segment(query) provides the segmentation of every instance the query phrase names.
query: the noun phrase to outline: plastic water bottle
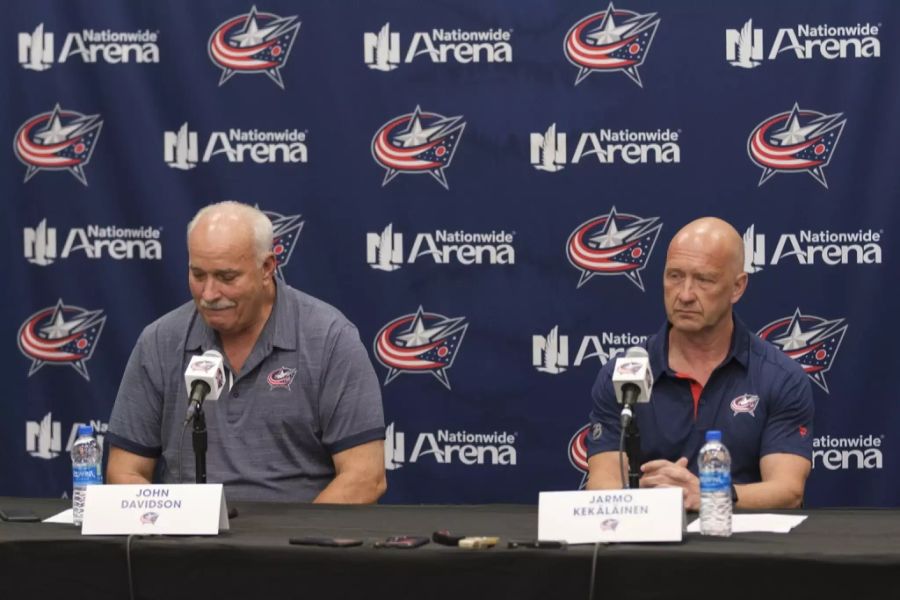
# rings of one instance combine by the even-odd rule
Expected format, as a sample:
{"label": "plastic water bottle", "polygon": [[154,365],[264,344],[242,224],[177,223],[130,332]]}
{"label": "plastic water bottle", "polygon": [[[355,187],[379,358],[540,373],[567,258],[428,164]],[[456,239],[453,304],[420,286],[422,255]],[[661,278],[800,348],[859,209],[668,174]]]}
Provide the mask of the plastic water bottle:
{"label": "plastic water bottle", "polygon": [[699,452],[700,506],[700,534],[719,536],[730,536],[732,532],[731,458],[728,450],[721,442],[721,431],[711,430],[706,432],[706,442]]}
{"label": "plastic water bottle", "polygon": [[71,452],[73,467],[73,524],[82,525],[86,491],[88,485],[102,484],[101,464],[102,460],[102,451],[94,435],[92,425],[80,425],[78,431],[78,435]]}

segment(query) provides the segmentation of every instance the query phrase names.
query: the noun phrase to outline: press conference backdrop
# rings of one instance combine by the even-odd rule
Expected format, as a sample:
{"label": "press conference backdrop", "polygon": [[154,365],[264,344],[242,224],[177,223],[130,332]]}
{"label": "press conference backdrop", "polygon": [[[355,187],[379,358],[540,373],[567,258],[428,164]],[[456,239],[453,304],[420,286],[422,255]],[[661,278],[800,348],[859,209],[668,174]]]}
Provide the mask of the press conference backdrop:
{"label": "press conference backdrop", "polygon": [[[275,0],[164,2],[28,0],[7,3],[3,27],[3,177],[4,297],[2,326],[4,377],[0,426],[0,495],[61,496],[71,491],[70,449],[79,422],[105,430],[125,362],[143,326],[188,299],[184,226],[207,203],[231,198],[259,206],[274,222],[279,278],[338,307],[357,325],[382,384],[387,432],[388,502],[535,502],[539,490],[577,489],[585,479],[584,438],[592,384],[600,366],[663,325],[661,277],[667,245],[675,231],[695,217],[714,214],[734,224],[744,237],[751,284],[737,311],[749,327],[804,366],[815,396],[814,467],[807,490],[808,505],[896,505],[900,497],[900,413],[894,376],[900,363],[897,267],[900,120],[900,7],[893,1],[728,2],[586,1],[562,2],[463,1],[295,2]],[[269,375],[270,385],[289,385],[295,373],[285,368]]]}

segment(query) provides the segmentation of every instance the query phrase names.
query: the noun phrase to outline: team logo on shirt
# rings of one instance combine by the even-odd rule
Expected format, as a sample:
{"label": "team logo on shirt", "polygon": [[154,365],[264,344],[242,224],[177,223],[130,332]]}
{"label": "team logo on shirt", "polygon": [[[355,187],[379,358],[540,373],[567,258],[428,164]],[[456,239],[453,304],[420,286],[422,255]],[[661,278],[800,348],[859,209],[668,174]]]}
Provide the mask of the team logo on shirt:
{"label": "team logo on shirt", "polygon": [[767,118],[752,131],[747,141],[747,151],[751,160],[763,170],[758,186],[764,183],[776,173],[798,173],[807,172],[824,187],[828,188],[823,168],[828,165],[846,122],[842,113],[827,114],[812,110],[801,110],[796,102],[792,109]]}
{"label": "team logo on shirt", "polygon": [[431,374],[449,390],[450,386],[446,370],[451,368],[468,326],[465,317],[448,317],[435,313],[426,313],[420,305],[416,313],[402,316],[390,322],[379,331],[374,342],[374,352],[379,362],[389,370],[383,385],[386,385],[402,373],[415,374]]}
{"label": "team logo on shirt", "polygon": [[27,168],[24,181],[28,181],[39,171],[50,171],[67,170],[79,181],[87,187],[87,182],[83,167],[89,163],[103,123],[99,115],[86,115],[75,111],[61,109],[58,102],[52,111],[36,115],[27,120],[16,133],[14,148],[17,157]]}
{"label": "team logo on shirt", "polygon": [[843,318],[828,320],[818,316],[803,314],[798,307],[792,316],[776,320],[763,327],[757,334],[761,338],[778,346],[791,358],[798,362],[810,379],[824,391],[829,392],[825,375],[831,368],[848,326]]}
{"label": "team logo on shirt", "polygon": [[644,288],[640,273],[645,268],[663,224],[658,222],[658,217],[644,218],[624,213],[617,213],[614,206],[609,214],[595,217],[579,225],[569,237],[566,247],[568,260],[572,266],[581,271],[578,288],[596,275],[611,276],[623,275],[643,292]]}
{"label": "team logo on shirt", "polygon": [[141,515],[139,519],[141,525],[155,525],[159,517],[159,514],[154,512],[148,512]]}
{"label": "team logo on shirt", "polygon": [[381,186],[386,185],[399,174],[430,174],[444,189],[449,189],[444,170],[450,165],[466,123],[461,116],[446,117],[440,114],[421,111],[417,105],[413,112],[393,118],[379,128],[372,140],[371,149],[374,160],[387,171]]}
{"label": "team logo on shirt", "polygon": [[590,424],[585,425],[576,432],[569,441],[568,451],[568,455],[570,463],[574,468],[582,473],[582,479],[578,489],[583,489],[587,481],[588,471],[587,442],[588,435],[591,435],[595,441],[599,439],[602,431],[601,425],[599,423],[593,426]]}
{"label": "team logo on shirt", "polygon": [[276,389],[285,389],[290,391],[290,387],[297,373],[297,369],[283,366],[274,370],[267,375],[267,381],[270,391]]}
{"label": "team logo on shirt", "polygon": [[20,327],[17,338],[20,351],[33,362],[28,373],[29,377],[46,365],[57,366],[72,366],[85,380],[90,380],[86,365],[90,359],[104,326],[106,318],[102,310],[88,310],[75,306],[65,305],[60,298],[56,305],[42,309],[30,316]]}
{"label": "team logo on shirt", "polygon": [[748,413],[755,418],[755,411],[759,403],[759,399],[758,395],[744,394],[733,399],[730,404],[730,407],[733,412],[733,416],[736,416],[741,413]]}
{"label": "team logo on shirt", "polygon": [[270,13],[259,12],[254,5],[250,12],[230,18],[218,26],[211,35],[208,44],[208,54],[213,63],[222,70],[219,87],[236,74],[247,75],[266,74],[279,88],[284,89],[284,85],[280,71],[286,64],[301,23],[296,16],[283,17]]}
{"label": "team logo on shirt", "polygon": [[276,260],[276,274],[279,279],[284,280],[283,269],[288,263],[295,248],[305,222],[301,215],[284,215],[271,211],[261,211],[271,220],[273,227],[273,245],[272,249]]}
{"label": "team logo on shirt", "polygon": [[575,82],[576,86],[589,75],[596,72],[622,72],[641,88],[642,84],[637,68],[643,64],[660,21],[655,13],[641,14],[628,10],[616,9],[611,2],[606,11],[594,13],[578,21],[568,32],[565,39],[564,51],[569,62],[579,69]]}

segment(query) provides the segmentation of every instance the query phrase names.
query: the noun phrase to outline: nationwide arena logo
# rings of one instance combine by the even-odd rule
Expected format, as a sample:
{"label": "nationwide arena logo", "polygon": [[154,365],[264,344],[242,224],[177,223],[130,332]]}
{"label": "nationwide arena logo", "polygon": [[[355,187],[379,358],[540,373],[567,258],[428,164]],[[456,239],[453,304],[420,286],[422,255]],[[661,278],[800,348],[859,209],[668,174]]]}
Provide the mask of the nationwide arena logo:
{"label": "nationwide arena logo", "polygon": [[764,120],[750,134],[747,144],[747,152],[752,161],[764,170],[757,186],[760,186],[777,173],[807,173],[827,189],[827,183],[823,169],[829,164],[846,122],[842,113],[827,114],[812,110],[800,109],[796,102],[791,110],[777,114]]}
{"label": "nationwide arena logo", "polygon": [[439,429],[434,432],[420,432],[416,438],[411,452],[407,455],[406,433],[395,429],[395,423],[390,423],[385,430],[385,470],[397,470],[406,465],[417,463],[424,458],[429,458],[437,464],[459,464],[469,466],[481,465],[504,466],[513,466],[517,465],[516,434],[505,431],[493,431],[489,433],[474,433],[464,430]]}
{"label": "nationwide arena logo", "polygon": [[79,181],[87,187],[87,182],[83,167],[89,163],[103,123],[99,115],[85,115],[75,111],[61,109],[57,103],[52,111],[36,115],[27,120],[17,131],[14,142],[14,150],[17,157],[27,168],[24,181],[28,181],[40,171],[52,171],[67,170]]}
{"label": "nationwide arena logo", "polygon": [[220,156],[231,163],[241,163],[270,164],[280,162],[286,164],[299,164],[308,162],[307,131],[291,128],[272,130],[230,128],[226,130],[211,131],[201,158],[199,154],[198,133],[189,129],[189,124],[185,121],[177,131],[165,131],[163,136],[164,160],[170,168],[181,170],[190,170],[196,167],[198,162],[209,163],[215,157]]}
{"label": "nationwide arena logo", "polygon": [[91,420],[87,423],[75,422],[70,426],[67,445],[63,446],[61,437],[62,423],[53,419],[52,412],[48,412],[40,421],[26,421],[25,433],[26,451],[32,457],[47,460],[55,458],[64,450],[70,452],[78,436],[78,430],[80,426],[87,424],[92,426],[99,445],[102,450],[106,431],[108,431],[108,423],[101,420]]}
{"label": "nationwide arena logo", "polygon": [[377,334],[374,345],[374,352],[379,362],[389,370],[383,385],[388,384],[400,374],[431,374],[449,390],[450,385],[446,370],[451,368],[468,326],[465,317],[449,318],[441,314],[424,312],[421,305],[415,313],[402,316],[386,324]]}
{"label": "nationwide arena logo", "polygon": [[658,164],[680,163],[680,148],[679,141],[681,130],[661,129],[642,131],[635,131],[628,129],[601,129],[597,131],[582,132],[578,137],[578,141],[570,160],[567,153],[567,133],[557,131],[556,123],[552,123],[544,133],[532,132],[530,136],[530,162],[536,170],[548,172],[558,172],[564,168],[567,163],[578,164],[586,157],[594,156],[599,164],[625,163],[630,165],[651,163]]}
{"label": "nationwide arena logo", "polygon": [[273,251],[276,261],[276,276],[284,280],[283,268],[286,267],[297,244],[305,221],[301,215],[283,215],[270,211],[261,211],[271,220],[273,227]]}
{"label": "nationwide arena logo", "polygon": [[29,378],[45,365],[58,366],[70,366],[86,379],[90,380],[86,364],[92,356],[95,346],[102,332],[106,317],[101,310],[88,310],[75,306],[65,305],[60,298],[56,305],[42,309],[30,316],[20,327],[17,338],[20,351],[32,361],[28,374]]}
{"label": "nationwide arena logo", "polygon": [[564,51],[568,61],[579,69],[575,82],[576,86],[589,75],[596,72],[622,72],[642,88],[642,82],[637,69],[643,64],[660,21],[655,13],[641,14],[628,10],[616,9],[611,2],[606,11],[595,13],[582,19],[572,26],[565,38]]}
{"label": "nationwide arena logo", "polygon": [[604,332],[598,335],[586,335],[581,338],[574,360],[570,362],[570,336],[559,333],[559,326],[555,325],[547,335],[532,335],[532,366],[539,372],[555,375],[563,373],[570,367],[580,367],[587,359],[596,358],[601,366],[606,364],[611,358],[624,353],[631,347],[645,344],[649,336],[623,333]]}
{"label": "nationwide arena logo", "polygon": [[211,34],[208,45],[208,53],[213,63],[223,71],[218,84],[221,86],[236,74],[245,75],[266,74],[279,88],[284,89],[284,85],[280,71],[286,64],[301,23],[296,16],[283,17],[270,13],[258,12],[254,5],[250,12],[233,17],[219,25]]}
{"label": "nationwide arena logo", "polygon": [[466,123],[461,116],[447,117],[436,113],[422,112],[418,104],[413,112],[393,118],[382,126],[376,133],[372,141],[371,150],[374,160],[387,171],[381,186],[386,185],[399,174],[430,174],[444,189],[449,189],[444,170],[450,165]]}
{"label": "nationwide arena logo", "polygon": [[883,468],[883,448],[886,438],[885,434],[878,435],[872,434],[861,434],[853,437],[840,437],[829,435],[823,435],[813,439],[812,465],[814,469],[820,467],[830,471],[843,470],[879,470]]}
{"label": "nationwide arena logo", "polygon": [[572,437],[569,442],[568,449],[568,457],[571,465],[582,474],[582,479],[578,489],[583,489],[587,482],[589,470],[587,451],[587,437],[591,431],[591,424],[587,424],[578,430]]}
{"label": "nationwide arena logo", "polygon": [[830,393],[824,376],[830,369],[848,327],[844,318],[828,320],[817,316],[802,314],[798,307],[792,316],[776,320],[763,327],[757,334],[760,338],[776,345],[799,364],[814,383],[827,393]]}
{"label": "nationwide arena logo", "polygon": [[74,227],[69,230],[62,248],[62,252],[58,254],[57,235],[57,228],[48,226],[46,217],[40,221],[35,228],[23,228],[24,256],[29,263],[40,266],[48,266],[58,260],[64,260],[77,253],[83,253],[85,258],[93,260],[108,258],[114,260],[162,260],[161,232],[163,228],[149,226],[129,228],[114,226],[89,225],[85,227]]}
{"label": "nationwide arena logo", "polygon": [[883,232],[870,229],[852,231],[836,232],[828,230],[801,230],[796,233],[786,233],[780,234],[771,255],[767,254],[766,234],[757,233],[755,225],[750,225],[743,234],[745,264],[744,271],[751,274],[759,272],[769,265],[773,266],[790,259],[801,265],[813,265],[824,264],[830,266],[853,264],[882,264],[882,242]]}
{"label": "nationwide arena logo", "polygon": [[435,264],[455,264],[470,265],[475,264],[506,265],[515,263],[515,250],[513,243],[515,232],[497,231],[474,233],[461,230],[437,230],[432,233],[417,233],[408,254],[404,257],[404,234],[394,231],[393,224],[389,223],[381,232],[367,232],[367,262],[372,269],[391,272],[398,269],[405,264],[414,264],[418,259],[429,255]]}
{"label": "nationwide arena logo", "polygon": [[439,28],[413,33],[405,54],[401,59],[401,49],[400,34],[391,31],[389,22],[384,24],[378,32],[364,32],[364,61],[370,69],[386,72],[393,70],[402,64],[410,64],[420,56],[424,56],[434,64],[457,63],[461,64],[478,63],[512,63],[513,52],[511,44],[512,29],[493,28],[489,30],[467,31],[459,29],[445,29]]}
{"label": "nationwide arena logo", "polygon": [[764,60],[774,60],[782,53],[792,53],[797,60],[809,60],[815,58],[830,60],[850,58],[878,58],[881,54],[880,41],[878,37],[881,24],[862,23],[846,26],[816,25],[802,24],[792,28],[779,28],[767,56],[765,56],[764,31],[759,28],[754,28],[752,19],[748,19],[740,29],[726,29],[726,59],[732,66],[748,69],[760,66]]}
{"label": "nationwide arena logo", "polygon": [[153,32],[146,29],[130,32],[121,32],[106,30],[85,29],[67,34],[59,55],[55,54],[54,33],[45,31],[44,24],[40,23],[32,32],[19,32],[18,37],[18,62],[25,70],[42,71],[51,68],[54,63],[64,64],[71,58],[77,56],[84,63],[93,64],[101,61],[110,64],[133,63],[159,63],[159,31]]}
{"label": "nationwide arena logo", "polygon": [[608,214],[592,218],[578,226],[569,237],[566,247],[568,260],[572,266],[581,271],[578,288],[595,276],[624,276],[644,292],[644,287],[640,273],[645,268],[663,223],[657,223],[658,217],[644,218],[624,213],[617,213],[614,206]]}

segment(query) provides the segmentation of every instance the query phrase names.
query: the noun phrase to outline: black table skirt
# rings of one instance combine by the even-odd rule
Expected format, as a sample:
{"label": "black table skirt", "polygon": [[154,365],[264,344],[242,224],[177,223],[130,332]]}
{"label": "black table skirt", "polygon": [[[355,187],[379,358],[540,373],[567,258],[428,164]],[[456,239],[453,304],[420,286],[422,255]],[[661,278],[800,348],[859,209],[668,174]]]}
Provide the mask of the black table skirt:
{"label": "black table skirt", "polygon": [[[510,505],[458,506],[339,506],[236,503],[240,515],[231,521],[231,530],[218,536],[160,536],[132,538],[130,552],[134,598],[169,600],[209,598],[246,598],[257,600],[308,598],[411,598],[416,600],[482,598],[588,598],[595,550],[591,544],[559,550],[506,549],[506,540],[536,537],[537,507]],[[900,598],[900,510],[815,510],[802,512],[810,517],[790,534],[740,534],[724,539],[688,534],[681,544],[603,544],[596,553],[594,598],[639,599],[708,598],[762,600]],[[72,525],[0,522],[0,599],[129,598],[125,536],[84,536]],[[501,545],[490,550],[466,550],[430,544],[414,550],[374,549],[371,542],[394,534],[429,535],[438,528],[465,535],[498,535]],[[362,547],[330,548],[289,545],[288,538],[307,535],[360,538],[367,540]],[[28,507],[44,518],[66,508],[65,500],[0,498],[0,507]]]}

